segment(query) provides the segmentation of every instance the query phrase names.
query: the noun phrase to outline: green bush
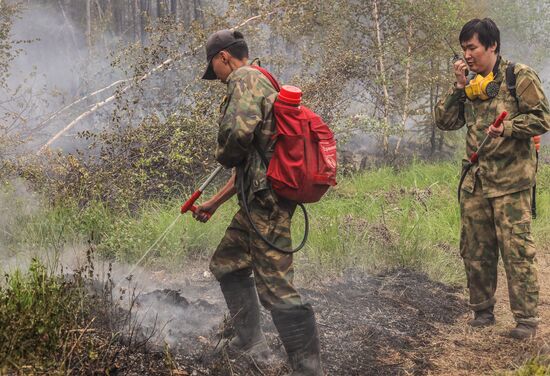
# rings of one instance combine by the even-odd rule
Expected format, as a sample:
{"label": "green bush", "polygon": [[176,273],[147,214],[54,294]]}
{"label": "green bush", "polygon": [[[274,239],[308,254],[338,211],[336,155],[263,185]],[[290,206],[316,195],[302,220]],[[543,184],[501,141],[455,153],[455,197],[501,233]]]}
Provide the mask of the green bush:
{"label": "green bush", "polygon": [[64,335],[67,330],[76,326],[80,309],[80,289],[68,282],[57,276],[51,275],[39,261],[33,260],[27,272],[16,271],[9,275],[5,275],[5,285],[0,287],[0,369],[17,365],[20,361],[35,358],[53,358],[51,354],[58,354],[64,340]]}

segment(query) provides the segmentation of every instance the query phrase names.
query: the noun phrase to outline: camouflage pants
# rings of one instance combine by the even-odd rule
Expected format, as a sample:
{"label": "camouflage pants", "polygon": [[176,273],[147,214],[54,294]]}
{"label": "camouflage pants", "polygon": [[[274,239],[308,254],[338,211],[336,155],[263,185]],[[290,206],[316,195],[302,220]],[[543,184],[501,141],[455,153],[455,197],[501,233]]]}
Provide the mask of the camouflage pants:
{"label": "camouflage pants", "polygon": [[460,206],[462,227],[461,231],[460,250],[465,266],[470,296],[470,306],[475,312],[494,305],[496,301],[494,297],[497,285],[497,270],[499,251],[502,258],[507,278],[511,310],[516,321],[529,324],[537,322],[537,309],[539,292],[535,254],[535,247],[531,234],[531,190],[526,190],[494,198],[483,198],[481,181],[476,179],[474,193],[462,191]]}
{"label": "camouflage pants", "polygon": [[[275,307],[298,305],[302,304],[300,295],[293,286],[293,255],[279,252],[266,244],[256,233],[252,227],[244,209],[240,209],[234,217],[210,262],[210,270],[219,281],[230,273],[249,276],[253,272],[257,290],[260,301],[265,308],[269,310]],[[252,219],[262,235],[279,247],[286,249],[291,247],[290,226],[295,204],[280,202],[268,189],[257,193],[249,206]]]}

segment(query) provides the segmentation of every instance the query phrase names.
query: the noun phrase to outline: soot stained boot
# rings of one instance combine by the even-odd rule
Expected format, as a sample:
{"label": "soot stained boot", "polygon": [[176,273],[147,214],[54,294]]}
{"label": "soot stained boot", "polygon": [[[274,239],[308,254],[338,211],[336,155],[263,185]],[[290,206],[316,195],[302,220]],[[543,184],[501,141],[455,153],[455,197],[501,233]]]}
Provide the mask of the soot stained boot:
{"label": "soot stained boot", "polygon": [[485,327],[490,326],[495,324],[495,318],[493,312],[494,307],[490,307],[485,309],[474,312],[474,319],[468,321],[468,324],[473,327]]}
{"label": "soot stained boot", "polygon": [[320,357],[320,343],[314,313],[310,304],[303,304],[305,305],[293,306],[286,308],[277,308],[272,310],[272,317],[289,358],[289,362],[293,371],[289,376],[322,376],[323,374]]}
{"label": "soot stained boot", "polygon": [[260,308],[253,278],[248,276],[244,277],[240,276],[230,275],[220,279],[220,286],[228,307],[231,317],[235,335],[228,343],[228,347],[233,350],[245,352],[251,355],[256,355],[267,356],[269,352],[269,347],[260,326]]}
{"label": "soot stained boot", "polygon": [[515,328],[510,331],[509,336],[515,339],[519,339],[521,340],[533,338],[536,336],[537,325],[528,324],[524,323],[518,323]]}

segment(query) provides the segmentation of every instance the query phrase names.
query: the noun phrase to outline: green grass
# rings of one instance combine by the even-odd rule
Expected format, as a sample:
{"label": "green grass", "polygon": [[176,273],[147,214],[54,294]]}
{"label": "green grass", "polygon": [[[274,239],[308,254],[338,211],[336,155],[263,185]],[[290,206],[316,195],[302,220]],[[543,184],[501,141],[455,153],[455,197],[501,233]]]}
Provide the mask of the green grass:
{"label": "green grass", "polygon": [[[321,202],[307,206],[311,219],[311,230],[306,249],[296,254],[296,267],[301,275],[312,278],[320,273],[340,273],[350,268],[376,272],[389,268],[404,267],[424,272],[434,280],[453,284],[463,282],[464,275],[461,261],[458,255],[459,227],[459,211],[456,199],[459,166],[458,162],[425,163],[414,161],[407,168],[397,171],[391,168],[382,168],[340,178],[339,183]],[[92,203],[80,210],[73,205],[39,208],[22,216],[5,231],[11,232],[10,249],[28,246],[57,249],[67,242],[93,241],[104,256],[124,262],[135,262],[177,217],[182,198],[166,202],[149,202],[133,212],[115,212],[101,203]],[[198,223],[189,215],[182,216],[175,226],[150,254],[145,263],[165,266],[177,269],[193,258],[209,258],[238,207],[234,199],[221,208],[207,224]],[[550,243],[550,168],[542,164],[538,176],[538,219],[534,222],[533,231],[538,245]],[[296,245],[301,238],[303,229],[302,214],[297,210],[293,227],[293,238]]]}
{"label": "green grass", "polygon": [[389,167],[360,174],[343,180],[322,203],[310,206],[313,229],[307,251],[299,257],[306,258],[313,263],[336,270],[342,270],[349,267],[357,267],[372,271],[393,267],[408,267],[428,273],[433,279],[454,284],[462,279],[462,272],[457,267],[460,263],[454,251],[458,243],[458,211],[449,182],[456,180],[456,168],[451,164],[436,164],[430,165],[415,163],[404,171],[396,172]]}

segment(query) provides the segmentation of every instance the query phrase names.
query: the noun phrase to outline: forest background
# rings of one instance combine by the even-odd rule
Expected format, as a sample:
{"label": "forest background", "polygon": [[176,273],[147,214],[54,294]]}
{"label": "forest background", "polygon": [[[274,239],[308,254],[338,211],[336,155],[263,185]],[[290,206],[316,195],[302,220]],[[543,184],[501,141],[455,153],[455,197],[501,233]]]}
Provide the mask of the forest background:
{"label": "forest background", "polygon": [[[284,82],[302,87],[305,101],[330,124],[338,139],[340,155],[339,183],[322,202],[310,206],[312,232],[306,249],[295,256],[298,281],[305,285],[324,276],[344,275],[352,270],[370,273],[403,267],[425,273],[433,280],[460,287],[465,279],[458,251],[459,218],[456,189],[464,143],[464,130],[444,133],[435,128],[433,106],[449,88],[453,79],[450,67],[454,53],[462,53],[457,39],[461,26],[471,18],[493,17],[501,29],[503,57],[535,67],[549,93],[550,3],[531,0],[474,1],[418,0],[287,1],[283,0],[0,0],[0,270],[15,276],[0,285],[0,306],[6,319],[0,322],[0,335],[13,335],[14,319],[22,316],[21,305],[11,305],[13,292],[21,292],[19,269],[26,269],[31,257],[39,257],[51,274],[58,274],[65,255],[93,249],[105,260],[133,265],[177,217],[179,206],[215,166],[214,156],[218,109],[226,86],[199,80],[205,68],[204,43],[211,32],[224,28],[238,28],[247,38],[252,55]],[[221,209],[205,226],[184,215],[141,264],[145,267],[179,273],[190,265],[205,269],[208,260],[237,206],[233,201]],[[538,177],[539,217],[533,228],[542,252],[548,252],[550,241],[550,175],[547,147],[543,146]],[[58,306],[82,307],[72,296],[63,297]],[[56,319],[54,328],[67,321],[66,332],[73,332],[73,317]],[[302,236],[303,220],[296,216],[294,238]],[[226,171],[206,193],[212,193],[229,176]],[[45,271],[31,262],[31,279]],[[54,279],[55,292],[61,291]]]}

